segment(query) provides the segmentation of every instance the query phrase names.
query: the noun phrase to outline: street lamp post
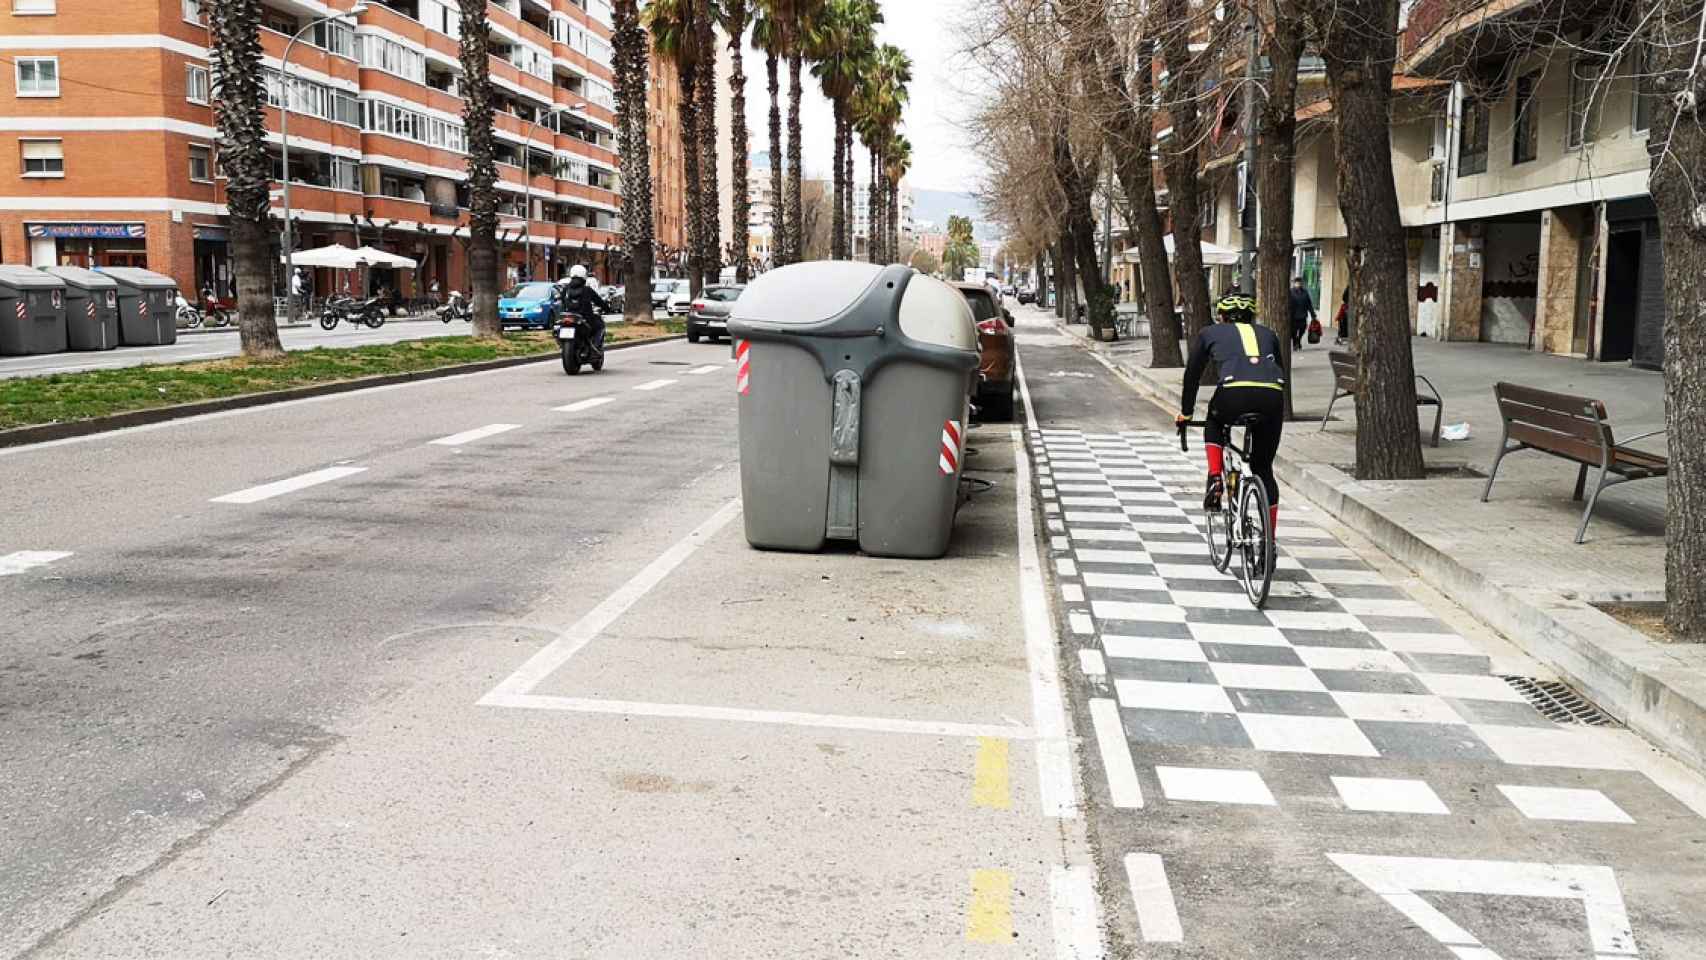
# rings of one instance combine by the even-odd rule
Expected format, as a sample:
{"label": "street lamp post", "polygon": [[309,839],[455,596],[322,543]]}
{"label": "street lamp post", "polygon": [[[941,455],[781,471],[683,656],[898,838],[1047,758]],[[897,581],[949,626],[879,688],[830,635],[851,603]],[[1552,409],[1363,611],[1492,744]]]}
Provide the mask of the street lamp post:
{"label": "street lamp post", "polygon": [[348,10],[315,19],[295,33],[287,43],[281,58],[281,102],[280,106],[282,171],[282,198],[284,210],[284,223],[283,242],[285,254],[286,276],[285,283],[287,324],[296,320],[298,305],[291,284],[294,278],[290,162],[288,126],[291,94],[290,53],[296,42],[314,28],[326,23],[347,19],[353,22],[354,18],[368,10],[366,2],[358,2]]}

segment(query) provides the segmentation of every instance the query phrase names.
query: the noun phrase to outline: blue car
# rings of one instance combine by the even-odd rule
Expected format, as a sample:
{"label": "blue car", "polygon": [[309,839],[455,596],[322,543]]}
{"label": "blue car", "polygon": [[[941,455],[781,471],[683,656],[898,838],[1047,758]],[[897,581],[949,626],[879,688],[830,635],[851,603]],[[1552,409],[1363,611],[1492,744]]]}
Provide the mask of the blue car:
{"label": "blue car", "polygon": [[501,326],[548,329],[555,327],[561,310],[554,285],[547,282],[531,282],[521,284],[505,292],[498,302],[498,313]]}

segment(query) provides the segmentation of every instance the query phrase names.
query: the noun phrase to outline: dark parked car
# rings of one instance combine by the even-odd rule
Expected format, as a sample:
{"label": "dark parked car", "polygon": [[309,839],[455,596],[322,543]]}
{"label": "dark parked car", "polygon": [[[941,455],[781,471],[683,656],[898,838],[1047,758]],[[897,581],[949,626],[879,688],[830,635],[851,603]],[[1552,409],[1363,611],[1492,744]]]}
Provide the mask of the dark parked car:
{"label": "dark parked car", "polygon": [[727,322],[732,306],[744,289],[744,285],[732,284],[721,284],[706,287],[691,304],[686,330],[688,342],[695,343],[704,336],[713,341],[727,335]]}
{"label": "dark parked car", "polygon": [[1036,301],[1036,291],[1032,289],[1020,289],[1017,294],[1017,299],[1020,304],[1034,304]]}
{"label": "dark parked car", "polygon": [[1017,385],[1015,373],[1015,349],[1011,313],[999,304],[988,285],[975,283],[955,284],[971,307],[979,334],[980,364],[979,384],[974,400],[987,420],[1011,420],[1014,414]]}

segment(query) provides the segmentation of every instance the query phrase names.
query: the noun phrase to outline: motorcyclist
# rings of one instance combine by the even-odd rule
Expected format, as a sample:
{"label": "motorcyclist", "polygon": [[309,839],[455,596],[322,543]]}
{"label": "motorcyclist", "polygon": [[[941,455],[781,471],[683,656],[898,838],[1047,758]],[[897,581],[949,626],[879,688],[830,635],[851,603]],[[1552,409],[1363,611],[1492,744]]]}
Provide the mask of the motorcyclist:
{"label": "motorcyclist", "polygon": [[594,286],[588,282],[586,267],[577,264],[571,269],[569,282],[561,288],[559,296],[564,314],[571,314],[579,318],[599,352],[603,352],[605,325],[602,314],[610,312],[610,306],[600,295]]}

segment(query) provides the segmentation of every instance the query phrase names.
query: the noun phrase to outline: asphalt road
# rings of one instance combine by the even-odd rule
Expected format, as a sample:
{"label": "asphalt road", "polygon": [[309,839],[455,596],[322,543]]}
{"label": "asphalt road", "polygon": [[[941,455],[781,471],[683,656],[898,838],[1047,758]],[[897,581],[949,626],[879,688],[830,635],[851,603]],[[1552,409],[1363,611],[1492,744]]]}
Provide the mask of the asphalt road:
{"label": "asphalt road", "polygon": [[1706,787],[1623,731],[1556,726],[1507,693],[1496,673],[1545,673],[1287,494],[1284,581],[1268,614],[1254,612],[1201,564],[1190,504],[1201,483],[1162,418],[1032,310],[1016,309],[1032,424],[976,426],[963,453],[979,492],[960,510],[950,557],[931,563],[753,551],[743,538],[729,347],[668,343],[615,352],[605,373],[570,379],[550,363],[247,410],[0,452],[0,725],[0,957],[396,957],[1399,958],[1694,958],[1706,936],[1695,905],[1706,846]]}
{"label": "asphalt road", "polygon": [[[154,364],[177,363],[236,356],[241,350],[235,327],[180,332],[176,343],[150,347],[121,347],[108,351],[83,351],[0,358],[0,379]],[[342,347],[381,344],[438,337],[468,335],[469,325],[463,322],[444,323],[435,318],[416,320],[390,319],[378,330],[344,324],[329,332],[316,326],[282,329],[280,333],[285,350],[305,350],[320,347]]]}

